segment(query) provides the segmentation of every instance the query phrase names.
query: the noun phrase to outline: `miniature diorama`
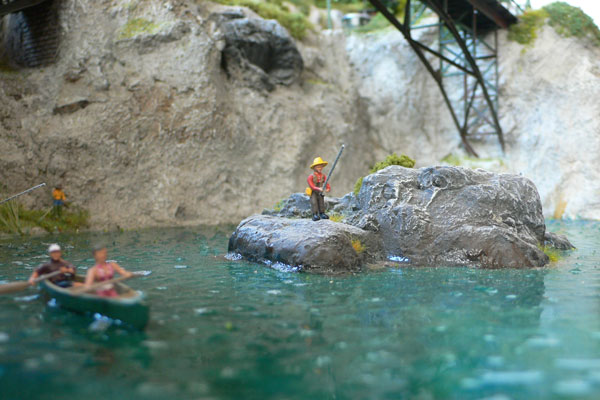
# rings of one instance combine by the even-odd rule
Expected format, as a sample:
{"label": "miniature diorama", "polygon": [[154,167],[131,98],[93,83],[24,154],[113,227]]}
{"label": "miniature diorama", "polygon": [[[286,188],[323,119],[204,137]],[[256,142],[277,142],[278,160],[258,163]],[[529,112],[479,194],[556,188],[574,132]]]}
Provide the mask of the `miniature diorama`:
{"label": "miniature diorama", "polygon": [[55,399],[474,399],[600,399],[600,316],[599,310],[600,221],[600,94],[600,2],[576,0],[337,0],[151,0],[103,1],[79,0],[0,0],[0,383],[0,400]]}

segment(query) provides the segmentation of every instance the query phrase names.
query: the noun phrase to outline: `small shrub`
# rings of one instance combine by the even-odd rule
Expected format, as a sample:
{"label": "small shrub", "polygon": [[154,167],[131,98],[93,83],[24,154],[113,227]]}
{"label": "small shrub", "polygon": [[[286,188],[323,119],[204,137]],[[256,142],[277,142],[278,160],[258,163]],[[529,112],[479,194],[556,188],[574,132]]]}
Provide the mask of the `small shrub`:
{"label": "small shrub", "polygon": [[[389,166],[396,165],[401,166],[407,168],[414,168],[416,161],[405,155],[398,156],[395,152],[392,154],[387,156],[385,160],[378,162],[370,169],[369,173],[371,174],[383,169]],[[362,186],[363,181],[364,177],[360,177],[357,181],[354,187],[354,194],[358,195]]]}
{"label": "small shrub", "polygon": [[274,205],[273,210],[276,212],[280,212],[282,209],[285,203],[285,199],[282,199]]}
{"label": "small shrub", "polygon": [[594,41],[596,45],[600,45],[600,31],[591,17],[578,7],[572,6],[564,2],[554,2],[542,8],[549,17],[549,25],[553,27],[560,35],[567,37],[573,36],[581,38],[584,37],[589,37]]}
{"label": "small shrub", "polygon": [[353,248],[357,254],[360,254],[366,250],[366,248],[361,242],[359,239],[354,239],[350,241]]}
{"label": "small shrub", "polygon": [[398,156],[395,152],[392,154],[387,156],[385,160],[377,163],[371,168],[370,173],[374,173],[385,168],[389,166],[395,165],[404,167],[409,168],[414,168],[416,161],[405,155]]}
{"label": "small shrub", "polygon": [[509,28],[508,39],[519,43],[523,45],[529,45],[533,43],[537,37],[537,32],[540,27],[542,27],[545,21],[548,17],[548,13],[543,9],[539,10],[528,10],[519,18],[519,22],[513,25]]}
{"label": "small shrub", "polygon": [[17,202],[11,201],[0,206],[0,231],[10,233],[23,235],[28,233],[29,229],[33,227],[39,227],[49,232],[55,231],[64,232],[77,231],[81,229],[89,227],[89,211],[71,206],[72,207],[68,209],[63,208],[62,214],[58,216],[51,213],[51,209],[27,209]]}

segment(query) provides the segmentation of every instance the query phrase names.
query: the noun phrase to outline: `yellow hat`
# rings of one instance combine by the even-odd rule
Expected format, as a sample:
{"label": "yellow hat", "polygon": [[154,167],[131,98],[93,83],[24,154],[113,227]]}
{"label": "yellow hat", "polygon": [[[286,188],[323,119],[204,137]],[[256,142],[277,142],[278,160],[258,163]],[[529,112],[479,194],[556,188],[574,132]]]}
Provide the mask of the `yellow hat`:
{"label": "yellow hat", "polygon": [[318,165],[322,165],[325,166],[329,163],[325,161],[320,157],[316,157],[318,158],[315,158],[311,166],[310,167],[311,169]]}

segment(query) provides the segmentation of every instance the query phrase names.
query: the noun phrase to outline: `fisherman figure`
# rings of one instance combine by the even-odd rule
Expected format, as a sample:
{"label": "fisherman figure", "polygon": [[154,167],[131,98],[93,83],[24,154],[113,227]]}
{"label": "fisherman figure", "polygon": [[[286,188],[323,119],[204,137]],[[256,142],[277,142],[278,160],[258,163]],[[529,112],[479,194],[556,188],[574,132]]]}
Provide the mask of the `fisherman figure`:
{"label": "fisherman figure", "polygon": [[61,185],[56,185],[52,193],[53,201],[53,211],[55,216],[60,217],[62,214],[62,207],[65,205],[66,197]]}
{"label": "fisherman figure", "polygon": [[[322,173],[322,169],[329,163],[325,161],[320,157],[316,157],[310,167],[314,172],[309,176],[307,180],[309,187],[306,191],[310,196],[310,200],[313,217],[312,216],[313,221],[317,221],[321,219],[330,219],[325,212],[325,202],[324,197],[322,194],[325,183],[327,179],[326,175]],[[330,186],[327,182],[325,189],[326,193],[330,191]]]}

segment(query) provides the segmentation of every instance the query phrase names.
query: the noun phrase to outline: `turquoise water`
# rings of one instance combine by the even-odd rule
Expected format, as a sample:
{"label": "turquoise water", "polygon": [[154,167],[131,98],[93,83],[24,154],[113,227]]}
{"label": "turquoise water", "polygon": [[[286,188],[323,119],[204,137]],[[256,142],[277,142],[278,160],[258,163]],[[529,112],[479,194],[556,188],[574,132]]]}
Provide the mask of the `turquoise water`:
{"label": "turquoise water", "polygon": [[579,249],[547,269],[495,271],[457,268],[389,269],[342,277],[315,276],[272,269],[256,264],[224,260],[229,229],[167,229],[111,234],[66,235],[14,240],[0,239],[0,280],[24,279],[42,259],[46,244],[57,240],[67,248],[67,258],[83,268],[92,265],[87,248],[99,238],[109,243],[112,258],[131,270],[150,270],[153,274],[130,281],[132,287],[145,291],[151,308],[151,321],[145,333],[129,331],[49,306],[34,289],[15,295],[0,297],[0,399],[330,399],[526,399],[600,398],[600,253],[600,224],[591,222],[551,223],[551,230],[566,233]]}

